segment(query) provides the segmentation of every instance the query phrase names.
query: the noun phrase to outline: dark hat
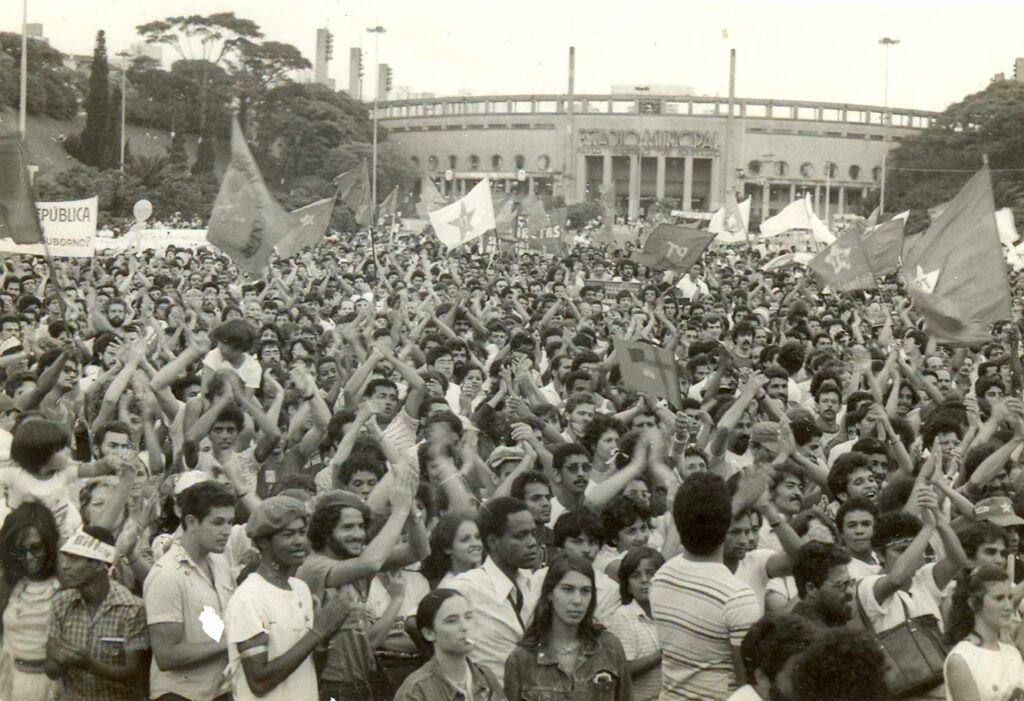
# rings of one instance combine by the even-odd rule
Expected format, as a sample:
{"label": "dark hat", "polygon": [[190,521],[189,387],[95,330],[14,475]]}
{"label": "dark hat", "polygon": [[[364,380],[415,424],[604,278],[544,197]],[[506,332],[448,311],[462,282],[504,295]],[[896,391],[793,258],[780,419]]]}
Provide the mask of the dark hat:
{"label": "dark hat", "polygon": [[252,539],[270,536],[281,530],[297,518],[304,518],[308,516],[305,505],[297,499],[287,496],[279,495],[263,501],[254,508],[246,525],[246,534]]}

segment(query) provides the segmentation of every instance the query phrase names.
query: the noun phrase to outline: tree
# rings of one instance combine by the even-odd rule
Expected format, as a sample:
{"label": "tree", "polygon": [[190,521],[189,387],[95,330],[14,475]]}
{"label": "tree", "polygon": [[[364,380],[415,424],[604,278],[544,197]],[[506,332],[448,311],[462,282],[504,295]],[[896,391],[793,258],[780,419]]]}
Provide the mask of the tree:
{"label": "tree", "polygon": [[[40,39],[28,38],[27,112],[33,115],[44,115],[58,119],[69,119],[75,116],[78,110],[78,83],[74,74],[64,66],[65,55]],[[0,103],[17,108],[20,98],[19,78],[21,50],[21,35],[0,31]]]}
{"label": "tree", "polygon": [[[121,85],[115,84],[110,97],[109,106],[108,122],[106,132],[106,146],[101,165],[105,168],[120,167],[121,117],[120,112],[122,96]],[[127,161],[127,142],[125,157]]]}
{"label": "tree", "polygon": [[239,121],[251,137],[255,135],[254,126],[249,118],[250,112],[261,104],[272,87],[290,82],[289,72],[312,68],[311,64],[295,46],[285,43],[270,41],[259,43],[240,38],[237,44],[238,57],[233,66],[233,76],[238,87],[239,99]]}
{"label": "tree", "polygon": [[185,134],[181,130],[172,132],[172,138],[171,143],[167,151],[167,157],[168,165],[173,168],[188,168],[188,156],[185,143]]}
{"label": "tree", "polygon": [[213,140],[208,129],[200,134],[197,144],[197,157],[192,167],[192,173],[197,174],[212,173],[215,168],[215,154],[213,146]]}
{"label": "tree", "polygon": [[113,170],[103,170],[81,164],[77,164],[52,176],[38,180],[38,198],[42,201],[59,201],[81,199],[97,195],[99,204],[99,226],[118,224],[131,219],[133,205],[146,194],[146,189],[136,177]]}
{"label": "tree", "polygon": [[85,102],[86,124],[79,137],[80,151],[77,157],[87,165],[99,167],[109,167],[110,132],[109,134],[110,103],[109,69],[105,41],[105,31],[98,30],[96,37],[92,61],[90,69],[89,91]]}
{"label": "tree", "polygon": [[[948,107],[928,129],[903,139],[889,157],[886,190],[886,210],[891,213],[911,209],[912,219],[907,228],[908,233],[921,227],[917,222],[928,222],[922,211],[951,199],[973,173],[981,166],[983,155],[988,154],[992,171],[996,207],[1011,206],[1018,222],[1024,217],[1024,84],[1013,81],[998,81]],[[877,203],[877,194],[870,202]]]}

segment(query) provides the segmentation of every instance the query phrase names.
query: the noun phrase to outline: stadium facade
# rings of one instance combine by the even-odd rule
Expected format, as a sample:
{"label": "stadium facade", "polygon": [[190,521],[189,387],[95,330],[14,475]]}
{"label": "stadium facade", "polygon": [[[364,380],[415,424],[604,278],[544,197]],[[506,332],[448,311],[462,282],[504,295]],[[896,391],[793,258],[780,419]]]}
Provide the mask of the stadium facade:
{"label": "stadium facade", "polygon": [[[929,126],[939,113],[868,105],[736,98],[731,119],[725,97],[629,95],[560,95],[434,97],[380,102],[378,116],[390,142],[446,195],[462,195],[486,175],[496,189],[517,194],[562,195],[569,203],[598,197],[602,187],[615,186],[617,211],[632,218],[663,197],[682,210],[711,211],[720,206],[729,187],[752,198],[751,218],[754,223],[775,213],[796,198],[811,194],[819,216],[857,212],[863,198],[880,185],[884,155],[904,138]],[[416,195],[423,184],[419,178],[413,187]]]}

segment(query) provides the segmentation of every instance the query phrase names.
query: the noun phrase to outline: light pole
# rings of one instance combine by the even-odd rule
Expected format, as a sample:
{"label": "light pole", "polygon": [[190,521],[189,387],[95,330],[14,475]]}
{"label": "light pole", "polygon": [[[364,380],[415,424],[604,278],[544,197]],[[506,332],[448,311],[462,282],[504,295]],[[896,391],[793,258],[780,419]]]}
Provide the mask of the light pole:
{"label": "light pole", "polygon": [[120,172],[124,174],[125,164],[125,159],[126,137],[125,131],[126,121],[126,77],[128,65],[128,58],[132,55],[128,52],[123,51],[115,54],[122,58],[121,101],[120,130]]}
{"label": "light pole", "polygon": [[825,204],[824,210],[826,227],[830,227],[830,200],[831,178],[831,173],[834,163],[827,159],[825,162],[826,181]]}
{"label": "light pole", "polygon": [[891,121],[888,106],[890,55],[890,48],[900,43],[899,39],[884,37],[877,42],[885,47],[885,68],[884,91],[883,122],[883,141],[885,145],[881,170],[880,187],[879,217],[884,213],[888,149],[889,151],[889,125]]}
{"label": "light pole", "polygon": [[377,73],[374,90],[372,126],[373,130],[372,145],[372,170],[371,193],[371,228],[376,224],[377,190],[377,161],[378,139],[377,131],[378,127],[378,114],[377,101],[378,103],[380,73],[379,68],[379,36],[387,31],[383,26],[378,25],[374,27],[367,28],[367,32],[374,34],[374,69]]}
{"label": "light pole", "polygon": [[19,87],[20,91],[19,102],[19,128],[23,142],[27,137],[27,52],[28,48],[27,33],[27,14],[28,0],[23,0],[23,10],[21,36],[21,47],[20,66]]}

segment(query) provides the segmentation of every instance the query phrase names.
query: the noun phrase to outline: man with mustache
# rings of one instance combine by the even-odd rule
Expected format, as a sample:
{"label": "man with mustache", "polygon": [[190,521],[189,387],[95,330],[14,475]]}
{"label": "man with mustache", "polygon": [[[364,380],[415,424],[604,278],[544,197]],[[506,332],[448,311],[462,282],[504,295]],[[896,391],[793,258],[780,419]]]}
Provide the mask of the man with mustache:
{"label": "man with mustache", "polygon": [[819,624],[831,627],[845,625],[852,618],[854,583],[849,570],[850,555],[836,545],[810,541],[802,546],[794,559],[793,572],[799,598],[790,613]]}

